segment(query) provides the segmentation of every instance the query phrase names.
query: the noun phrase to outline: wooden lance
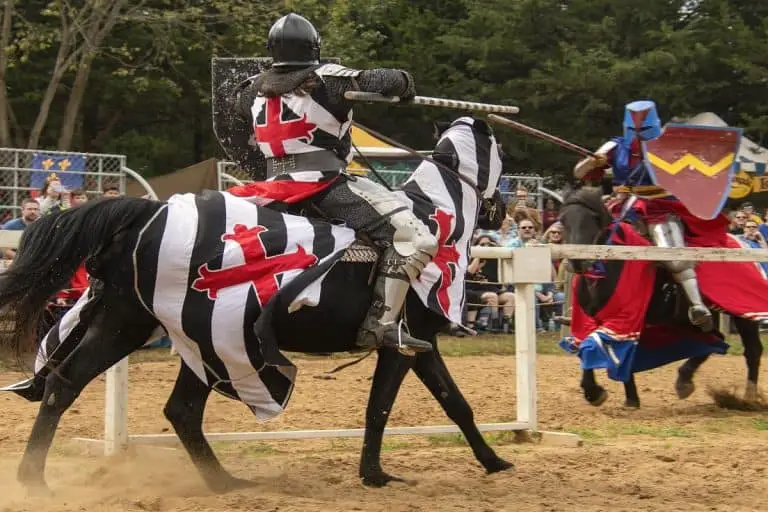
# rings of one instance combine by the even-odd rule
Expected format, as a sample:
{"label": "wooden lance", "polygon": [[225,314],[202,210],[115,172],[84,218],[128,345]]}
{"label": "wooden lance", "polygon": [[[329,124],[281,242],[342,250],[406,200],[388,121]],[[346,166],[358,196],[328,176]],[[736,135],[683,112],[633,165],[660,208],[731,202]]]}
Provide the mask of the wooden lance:
{"label": "wooden lance", "polygon": [[420,96],[416,96],[411,99],[404,101],[400,98],[396,96],[385,96],[381,94],[361,91],[347,91],[344,95],[346,99],[355,101],[370,102],[393,103],[401,103],[409,105],[420,105],[449,108],[463,110],[490,112],[495,112],[507,114],[515,114],[519,113],[519,108],[514,106],[480,103],[461,100]]}
{"label": "wooden lance", "polygon": [[488,117],[489,120],[515,129],[522,132],[533,136],[553,143],[574,152],[586,157],[592,157],[601,160],[605,159],[605,155],[599,155],[588,149],[562,139],[550,134],[518,122],[493,114],[489,114]]}

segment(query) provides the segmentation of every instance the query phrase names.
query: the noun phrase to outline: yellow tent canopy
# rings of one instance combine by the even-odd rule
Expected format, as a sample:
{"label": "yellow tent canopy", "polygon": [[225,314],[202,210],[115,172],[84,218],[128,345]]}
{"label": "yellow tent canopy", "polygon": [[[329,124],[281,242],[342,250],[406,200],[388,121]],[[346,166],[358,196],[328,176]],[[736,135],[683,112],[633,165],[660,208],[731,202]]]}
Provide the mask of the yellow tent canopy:
{"label": "yellow tent canopy", "polygon": [[394,160],[412,157],[407,151],[395,147],[355,126],[351,126],[351,137],[353,145],[352,150],[353,159],[347,167],[347,171],[353,174],[366,175],[368,168],[355,158],[361,154],[366,157],[394,159]]}

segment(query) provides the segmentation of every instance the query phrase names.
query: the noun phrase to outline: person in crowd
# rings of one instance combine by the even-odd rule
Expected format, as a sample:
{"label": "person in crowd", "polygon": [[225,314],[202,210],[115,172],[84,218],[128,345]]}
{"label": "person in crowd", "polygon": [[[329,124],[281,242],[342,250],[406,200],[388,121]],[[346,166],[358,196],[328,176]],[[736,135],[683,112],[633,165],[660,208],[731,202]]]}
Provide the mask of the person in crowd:
{"label": "person in crowd", "polygon": [[[514,296],[509,287],[499,284],[498,259],[487,259],[473,258],[468,267],[466,279],[467,280],[466,289],[467,306],[466,323],[467,327],[478,330],[488,329],[489,319],[492,321],[498,318],[498,309],[502,307],[502,330],[508,330],[514,310]],[[471,244],[483,247],[499,245],[489,236],[480,236]],[[478,319],[478,312],[486,308],[490,310],[488,315]]]}
{"label": "person in crowd", "polygon": [[752,221],[759,225],[759,224],[763,223],[763,219],[755,212],[754,205],[750,202],[745,202],[740,205],[740,210],[745,213],[747,219]]}
{"label": "person in crowd", "polygon": [[527,217],[523,217],[517,222],[518,232],[518,237],[505,246],[515,248],[538,243],[538,232],[534,221]]}
{"label": "person in crowd", "polygon": [[[28,198],[23,200],[21,204],[21,215],[17,218],[11,220],[2,225],[3,230],[23,231],[29,225],[37,220],[40,216],[40,208],[38,203],[36,200]],[[7,259],[13,259],[16,254],[16,249],[12,248],[2,248],[2,256]]]}
{"label": "person in crowd", "polygon": [[75,189],[70,193],[71,203],[73,207],[88,202],[88,197],[86,192],[82,189]]}
{"label": "person in crowd", "polygon": [[744,227],[746,223],[747,218],[747,214],[741,210],[738,210],[732,213],[730,228],[729,229],[729,233],[736,235],[740,235],[744,234]]}
{"label": "person in crowd", "polygon": [[[759,229],[759,224],[750,218],[745,222],[744,229],[744,233],[738,237],[749,247],[759,249],[764,249],[768,248],[768,244],[764,236]],[[764,271],[768,274],[768,262],[761,262],[760,264]]]}
{"label": "person in crowd", "polygon": [[69,195],[63,186],[59,178],[55,173],[51,173],[46,179],[45,183],[41,189],[40,194],[37,199],[40,207],[40,214],[43,215],[60,211],[69,208],[70,204],[69,199]]}
{"label": "person in crowd", "polygon": [[559,210],[553,198],[547,198],[545,202],[544,209],[541,216],[542,222],[542,227],[545,231],[557,221],[559,216]]}
{"label": "person in crowd", "polygon": [[[542,236],[543,243],[548,244],[563,244],[563,225],[558,221],[550,226],[545,232]],[[559,269],[561,259],[553,259],[553,266],[556,273]]]}
{"label": "person in crowd", "polygon": [[114,185],[108,185],[103,188],[102,197],[107,198],[116,198],[121,196],[120,190],[118,186]]}

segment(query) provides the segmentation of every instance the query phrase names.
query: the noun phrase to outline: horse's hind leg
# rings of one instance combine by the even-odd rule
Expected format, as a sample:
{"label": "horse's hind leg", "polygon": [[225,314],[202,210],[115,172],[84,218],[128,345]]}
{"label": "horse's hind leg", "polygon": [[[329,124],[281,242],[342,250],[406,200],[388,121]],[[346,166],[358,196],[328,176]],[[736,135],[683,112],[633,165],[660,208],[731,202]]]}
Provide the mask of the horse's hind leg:
{"label": "horse's hind leg", "polygon": [[207,385],[202,382],[186,364],[182,361],[180,370],[174,388],[164,409],[165,416],[171,423],[176,433],[202,477],[211,490],[218,492],[224,492],[253,485],[250,481],[234,478],[221,465],[208,442],[204,436],[202,426],[204,409],[211,390]]}
{"label": "horse's hind leg", "polygon": [[89,382],[129,354],[143,345],[157,325],[157,321],[138,305],[124,298],[115,297],[109,301],[105,298],[94,305],[92,320],[80,343],[46,379],[44,395],[24,454],[17,475],[20,482],[32,491],[47,492],[44,475],[46,459],[62,414],[69,408]]}
{"label": "horse's hind leg", "polygon": [[586,370],[583,370],[581,384],[585,399],[593,406],[600,406],[608,399],[608,392],[596,382],[594,370],[590,369]]}
{"label": "horse's hind leg", "polygon": [[474,421],[473,411],[452,378],[439,352],[435,349],[434,351],[417,355],[414,369],[417,375],[439,402],[448,416],[460,429],[472,449],[477,460],[481,463],[488,473],[493,473],[514,468],[513,464],[499,457],[483,438]]}
{"label": "horse's hind leg", "polygon": [[640,401],[635,379],[633,373],[627,382],[624,383],[625,395],[625,406],[632,408],[640,408]]}
{"label": "horse's hind leg", "polygon": [[363,484],[376,487],[381,487],[392,481],[403,481],[403,479],[387,474],[381,467],[381,449],[384,431],[390,413],[396,397],[405,376],[412,366],[413,358],[403,356],[391,349],[380,349],[366,412],[366,424],[359,471]]}
{"label": "horse's hind leg", "polygon": [[757,322],[738,317],[734,319],[736,327],[741,337],[744,348],[744,355],[747,367],[747,379],[745,391],[745,400],[756,400],[758,397],[758,381],[760,366],[760,362],[763,351],[762,343],[760,338],[759,325]]}
{"label": "horse's hind leg", "polygon": [[[678,368],[678,376],[675,383],[675,389],[676,393],[680,399],[685,399],[692,395],[695,390],[695,385],[693,381],[694,375],[700,366],[709,358],[709,353],[701,356],[697,356],[690,358],[682,365]],[[719,330],[720,324],[720,314],[713,315],[714,328]]]}

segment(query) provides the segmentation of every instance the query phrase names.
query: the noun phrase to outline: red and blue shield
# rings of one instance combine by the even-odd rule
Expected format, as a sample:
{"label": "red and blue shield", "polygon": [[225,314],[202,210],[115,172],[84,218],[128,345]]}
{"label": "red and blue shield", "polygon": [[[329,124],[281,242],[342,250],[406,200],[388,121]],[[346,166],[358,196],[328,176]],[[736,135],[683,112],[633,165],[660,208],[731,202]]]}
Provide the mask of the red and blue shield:
{"label": "red and blue shield", "polygon": [[712,219],[718,215],[727,200],[735,170],[735,163],[742,131],[740,128],[702,126],[670,123],[666,125],[661,136],[655,139],[643,142],[643,151],[644,163],[654,183],[679,199],[693,215],[703,219]]}

